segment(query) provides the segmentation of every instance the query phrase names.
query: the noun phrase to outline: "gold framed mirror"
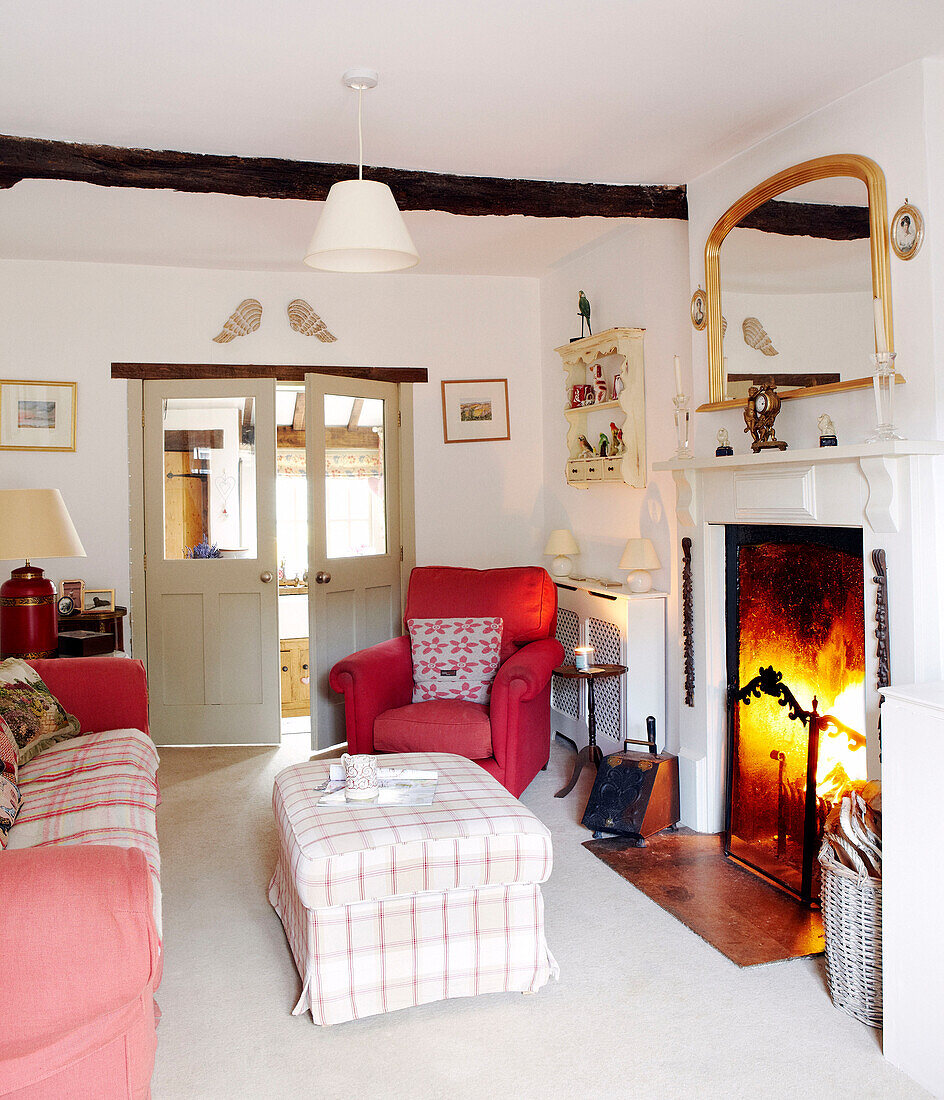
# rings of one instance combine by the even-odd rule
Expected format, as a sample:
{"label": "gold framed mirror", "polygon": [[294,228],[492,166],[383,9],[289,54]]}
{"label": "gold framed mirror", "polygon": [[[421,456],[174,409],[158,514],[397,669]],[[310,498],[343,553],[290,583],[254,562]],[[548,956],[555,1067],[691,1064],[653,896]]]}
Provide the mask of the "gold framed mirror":
{"label": "gold framed mirror", "polygon": [[741,197],[722,215],[709,234],[705,250],[709,376],[709,401],[698,411],[740,407],[750,385],[774,376],[782,400],[871,386],[868,356],[876,349],[872,298],[882,298],[887,347],[894,351],[889,268],[885,175],[875,161],[856,154],[840,154],[807,161],[777,173]]}

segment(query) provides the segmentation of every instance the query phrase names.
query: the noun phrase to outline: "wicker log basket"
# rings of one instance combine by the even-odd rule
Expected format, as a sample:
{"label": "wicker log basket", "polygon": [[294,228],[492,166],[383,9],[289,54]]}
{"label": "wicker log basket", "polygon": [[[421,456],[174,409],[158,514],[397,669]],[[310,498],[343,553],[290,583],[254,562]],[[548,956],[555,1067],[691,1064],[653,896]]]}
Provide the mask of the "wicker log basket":
{"label": "wicker log basket", "polygon": [[821,903],[825,935],[825,956],[828,983],[833,1004],[865,1024],[877,1028],[882,1028],[882,880],[850,869],[839,862],[831,845],[825,841],[818,857],[822,874]]}
{"label": "wicker log basket", "polygon": [[882,908],[881,785],[877,782],[851,785],[830,812],[825,825],[822,846],[818,857],[821,869],[821,904],[825,935],[825,954],[828,984],[834,1005],[867,1025],[881,1029],[883,1017],[882,988]]}

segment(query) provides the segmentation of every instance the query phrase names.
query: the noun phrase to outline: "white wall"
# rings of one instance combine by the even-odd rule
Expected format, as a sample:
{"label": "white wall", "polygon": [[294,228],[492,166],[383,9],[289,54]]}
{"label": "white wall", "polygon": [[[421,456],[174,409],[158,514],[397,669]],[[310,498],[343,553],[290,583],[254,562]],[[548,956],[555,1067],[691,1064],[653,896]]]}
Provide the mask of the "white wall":
{"label": "white wall", "polygon": [[[81,576],[92,587],[115,587],[118,603],[129,603],[127,384],[109,377],[112,361],[197,363],[330,364],[427,367],[430,383],[414,386],[417,561],[484,566],[538,561],[543,544],[541,381],[538,282],[530,279],[406,275],[345,277],[308,273],[236,272],[67,263],[0,261],[0,378],[77,381],[77,448],[76,453],[0,452],[0,487],[60,487],[89,557],[40,563],[52,579]],[[439,382],[441,378],[508,377],[512,441],[443,445]],[[222,346],[210,340],[244,297],[258,297],[264,308],[261,330]],[[326,345],[290,330],[284,308],[295,297],[305,297],[324,318],[339,341]]]}
{"label": "white wall", "polygon": [[[654,588],[670,591],[667,614],[668,745],[677,745],[679,662],[677,628],[678,559],[680,554],[676,533],[674,484],[671,475],[651,472],[652,462],[669,458],[676,449],[672,399],[675,389],[672,356],[678,352],[683,359],[683,379],[690,379],[688,356],[687,225],[678,221],[640,220],[561,262],[541,282],[541,346],[543,358],[543,405],[545,529],[571,528],[582,551],[576,563],[579,574],[624,581],[617,567],[627,537],[651,537],[663,568],[653,573]],[[609,484],[584,489],[568,486],[565,480],[567,426],[562,412],[569,402],[561,360],[554,350],[581,332],[575,299],[582,288],[591,301],[594,333],[615,326],[644,327],[648,486],[644,490]]]}
{"label": "white wall", "polygon": [[[925,212],[930,208],[926,129],[925,65],[940,69],[939,63],[916,62],[869,84],[775,134],[688,184],[690,244],[690,291],[705,283],[704,246],[713,224],[738,197],[774,173],[810,158],[851,151],[873,158],[885,172],[890,216],[907,197]],[[934,249],[926,246],[913,261],[903,262],[890,253],[896,364],[908,382],[896,390],[896,418],[909,438],[936,438],[938,421],[931,260]],[[870,433],[874,419],[872,394],[861,391],[785,403],[777,422],[777,435],[794,447],[817,445],[816,418],[822,412],[829,412],[840,429],[840,443],[861,441]],[[741,411],[697,415],[696,420],[696,453],[709,454],[719,425],[726,424],[736,450],[745,450]],[[707,401],[707,335],[691,330],[697,401]],[[871,362],[861,361],[860,377],[870,373]]]}

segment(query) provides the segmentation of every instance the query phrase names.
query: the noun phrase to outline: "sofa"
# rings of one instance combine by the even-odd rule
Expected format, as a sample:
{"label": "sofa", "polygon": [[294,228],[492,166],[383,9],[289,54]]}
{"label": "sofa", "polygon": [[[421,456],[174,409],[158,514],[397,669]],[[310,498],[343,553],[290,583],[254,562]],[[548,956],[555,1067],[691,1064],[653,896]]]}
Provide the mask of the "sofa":
{"label": "sofa", "polygon": [[[516,798],[550,759],[550,690],[552,670],[563,661],[564,650],[555,637],[558,592],[549,574],[541,567],[517,567],[479,570],[467,568],[432,566],[412,569],[408,588],[404,620],[501,617],[502,625],[499,664],[487,703],[441,699],[413,702],[414,676],[410,638],[404,635],[352,654],[331,668],[329,686],[344,695],[347,742],[350,753],[433,751],[468,756],[497,779]],[[472,743],[489,746],[484,753],[466,750]]]}
{"label": "sofa", "polygon": [[161,979],[160,870],[156,825],[158,756],[148,735],[146,675],[142,663],[124,658],[93,657],[30,662],[65,709],[79,719],[82,735],[46,748],[19,768],[21,807],[0,857],[0,986],[5,1015],[0,1031],[0,1096],[43,1100],[55,1098],[148,1098],[156,1046],[154,993]]}

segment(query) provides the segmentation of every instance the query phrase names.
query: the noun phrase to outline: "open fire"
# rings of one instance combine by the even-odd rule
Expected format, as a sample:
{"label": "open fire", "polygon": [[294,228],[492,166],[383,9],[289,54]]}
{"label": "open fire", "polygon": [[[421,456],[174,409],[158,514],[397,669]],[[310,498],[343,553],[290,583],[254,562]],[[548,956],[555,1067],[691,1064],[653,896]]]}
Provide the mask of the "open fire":
{"label": "open fire", "polygon": [[866,779],[863,586],[861,532],[845,529],[728,527],[728,604],[730,712],[726,853],[807,902],[818,897],[816,851],[828,811],[851,780]]}

